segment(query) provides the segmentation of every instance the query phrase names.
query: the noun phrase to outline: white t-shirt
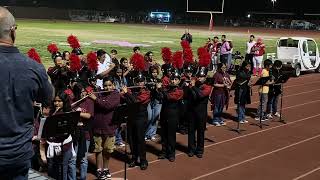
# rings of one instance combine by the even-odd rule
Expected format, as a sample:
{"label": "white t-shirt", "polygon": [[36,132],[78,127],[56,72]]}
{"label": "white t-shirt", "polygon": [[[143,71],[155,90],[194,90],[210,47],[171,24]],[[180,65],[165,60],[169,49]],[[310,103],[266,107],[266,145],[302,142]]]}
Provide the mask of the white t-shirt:
{"label": "white t-shirt", "polygon": [[[105,59],[103,63],[100,63],[98,60],[98,67],[97,74],[99,74],[107,70],[107,68],[108,70],[111,63],[111,58],[107,53],[105,56]],[[96,82],[97,86],[99,86],[102,90],[103,88],[103,80],[101,79],[97,79],[97,84]]]}
{"label": "white t-shirt", "polygon": [[247,42],[246,44],[247,48],[246,53],[249,54],[251,53],[251,48],[253,47],[256,42],[254,41],[250,42]]}

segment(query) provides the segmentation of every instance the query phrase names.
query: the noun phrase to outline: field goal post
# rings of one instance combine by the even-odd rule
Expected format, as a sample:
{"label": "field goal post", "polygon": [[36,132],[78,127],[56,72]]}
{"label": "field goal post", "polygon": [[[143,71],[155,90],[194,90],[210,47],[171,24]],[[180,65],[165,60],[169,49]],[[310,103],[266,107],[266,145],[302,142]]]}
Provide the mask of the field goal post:
{"label": "field goal post", "polygon": [[189,0],[186,0],[187,6],[187,11],[185,12],[190,13],[195,13],[206,14],[210,14],[209,29],[209,31],[213,31],[214,22],[213,19],[213,14],[223,14],[224,10],[224,0],[220,0],[222,1],[221,9],[220,10],[222,11],[198,11],[190,10],[189,7]]}

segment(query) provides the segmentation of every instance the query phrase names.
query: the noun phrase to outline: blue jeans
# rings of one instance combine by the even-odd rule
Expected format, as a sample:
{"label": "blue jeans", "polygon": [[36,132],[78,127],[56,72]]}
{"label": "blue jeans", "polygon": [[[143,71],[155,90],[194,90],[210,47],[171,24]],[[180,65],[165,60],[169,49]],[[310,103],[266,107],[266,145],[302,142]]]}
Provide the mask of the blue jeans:
{"label": "blue jeans", "polygon": [[[83,157],[80,161],[80,180],[86,180],[88,164],[87,155],[88,155],[88,151],[90,143],[90,140],[86,140],[86,150],[85,157]],[[68,165],[70,170],[68,173],[68,179],[73,180],[73,179],[76,180],[76,169],[77,157],[72,157],[72,159],[70,160]],[[74,147],[76,155],[78,152],[78,146],[79,145],[77,145]]]}
{"label": "blue jeans", "polygon": [[123,142],[122,136],[121,133],[121,127],[120,127],[116,129],[115,134],[115,144],[119,144]]}
{"label": "blue jeans", "polygon": [[227,70],[229,70],[232,64],[232,53],[230,53],[229,55],[228,53],[227,62]]}
{"label": "blue jeans", "polygon": [[221,116],[222,114],[225,102],[224,103],[225,97],[224,97],[225,95],[223,94],[218,95],[214,96],[215,100],[214,98],[214,104],[213,119],[213,123],[222,123],[223,121]]}
{"label": "blue jeans", "polygon": [[157,121],[159,118],[161,110],[162,104],[160,104],[158,100],[155,100],[150,103],[149,104],[147,108],[148,114],[148,120],[146,133],[145,137],[150,138],[151,138],[156,135],[157,129]]}
{"label": "blue jeans", "polygon": [[[72,155],[72,149],[70,148],[69,150],[63,153],[63,159],[62,163],[63,169],[63,180],[75,180],[69,176],[72,171],[72,169],[70,169],[70,166],[73,158]],[[48,175],[53,178],[56,179],[61,179],[59,178],[60,174],[59,171],[61,164],[61,156],[55,156],[55,157],[48,159]]]}
{"label": "blue jeans", "polygon": [[28,172],[31,167],[31,160],[26,160],[26,161],[19,163],[10,165],[0,166],[0,179],[7,180],[7,179],[12,180],[28,180]]}
{"label": "blue jeans", "polygon": [[268,94],[266,93],[259,93],[259,102],[260,100],[259,104],[260,103],[257,109],[257,117],[265,117],[264,109],[265,111],[265,109],[268,96]]}
{"label": "blue jeans", "polygon": [[238,104],[237,107],[238,117],[238,121],[244,121],[245,119],[245,105],[242,105]]}
{"label": "blue jeans", "polygon": [[278,107],[278,103],[279,97],[281,95],[278,95],[274,96],[269,96],[268,98],[267,109],[267,113],[271,113],[275,114],[277,111]]}

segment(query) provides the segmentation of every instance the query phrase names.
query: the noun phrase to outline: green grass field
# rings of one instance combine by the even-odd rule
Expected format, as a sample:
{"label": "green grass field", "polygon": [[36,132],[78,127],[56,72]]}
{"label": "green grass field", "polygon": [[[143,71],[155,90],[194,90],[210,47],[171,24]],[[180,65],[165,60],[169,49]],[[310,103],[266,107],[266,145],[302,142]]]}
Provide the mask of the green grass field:
{"label": "green grass field", "polygon": [[[47,51],[47,45],[52,42],[57,43],[61,52],[65,50],[71,50],[66,41],[68,35],[72,34],[77,36],[82,44],[82,49],[85,54],[92,51],[102,48],[109,52],[113,48],[118,50],[118,55],[119,59],[122,57],[130,58],[132,51],[132,47],[123,47],[107,44],[95,44],[90,42],[97,40],[127,41],[131,43],[139,43],[151,45],[151,47],[141,47],[142,54],[148,51],[153,51],[156,60],[162,62],[160,52],[162,47],[170,47],[173,51],[180,50],[180,38],[185,30],[184,26],[177,27],[179,26],[168,25],[167,27],[164,25],[139,25],[125,24],[81,23],[62,21],[57,21],[21,20],[17,20],[18,27],[17,34],[17,40],[16,44],[21,51],[25,54],[32,47],[36,48],[42,58],[43,64],[47,67],[53,64],[50,55]],[[197,48],[204,45],[208,37],[212,38],[215,34],[220,37],[222,34],[226,34],[228,38],[233,40],[234,47],[235,51],[238,50],[244,55],[245,51],[245,42],[248,40],[249,34],[255,32],[241,32],[236,29],[232,29],[221,31],[217,30],[213,32],[209,32],[205,27],[195,27],[190,29],[190,31],[193,36],[193,41],[192,46],[195,58]],[[262,31],[261,36],[265,38],[264,41],[267,47],[267,52],[275,52],[275,45],[277,38],[281,36],[281,34],[278,35],[272,34],[272,36]]]}

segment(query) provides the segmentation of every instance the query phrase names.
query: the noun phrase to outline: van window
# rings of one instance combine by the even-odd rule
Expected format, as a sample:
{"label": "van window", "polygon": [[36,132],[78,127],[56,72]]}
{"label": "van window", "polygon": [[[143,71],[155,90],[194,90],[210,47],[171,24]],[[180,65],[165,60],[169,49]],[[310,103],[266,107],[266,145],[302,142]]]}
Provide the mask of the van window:
{"label": "van window", "polygon": [[316,44],[313,40],[309,40],[307,41],[308,43],[308,48],[309,52],[312,51],[312,55],[311,53],[310,56],[316,56],[316,48],[317,50]]}
{"label": "van window", "polygon": [[287,39],[282,39],[281,41],[280,39],[278,46],[281,47],[294,47],[298,48],[298,46],[299,40]]}
{"label": "van window", "polygon": [[303,52],[306,53],[307,53],[307,44],[305,40],[303,43]]}

